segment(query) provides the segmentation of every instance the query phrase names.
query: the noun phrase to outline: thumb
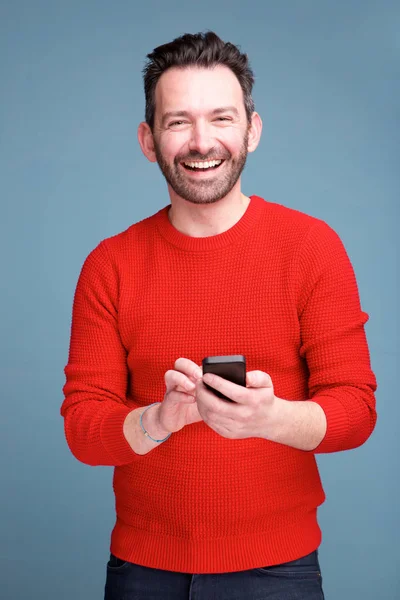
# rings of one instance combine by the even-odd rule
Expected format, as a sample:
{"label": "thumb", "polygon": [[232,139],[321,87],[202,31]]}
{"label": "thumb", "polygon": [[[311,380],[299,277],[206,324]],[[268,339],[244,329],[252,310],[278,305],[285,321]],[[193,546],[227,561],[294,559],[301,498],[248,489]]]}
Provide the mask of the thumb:
{"label": "thumb", "polygon": [[246,373],[246,381],[247,387],[254,388],[262,388],[260,387],[269,388],[273,388],[272,378],[266,373],[258,370],[254,370],[256,371],[251,371]]}

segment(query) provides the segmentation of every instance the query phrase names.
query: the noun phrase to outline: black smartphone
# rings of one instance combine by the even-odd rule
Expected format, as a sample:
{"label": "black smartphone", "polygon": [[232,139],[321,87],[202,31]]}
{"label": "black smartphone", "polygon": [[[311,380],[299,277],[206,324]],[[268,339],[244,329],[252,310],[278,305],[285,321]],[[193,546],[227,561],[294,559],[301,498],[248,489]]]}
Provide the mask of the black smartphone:
{"label": "black smartphone", "polygon": [[[239,385],[246,387],[246,358],[242,355],[229,355],[227,356],[213,356],[204,358],[202,362],[203,374],[208,373],[212,373]],[[229,401],[233,401],[217,390],[204,383],[207,388],[220,398]]]}

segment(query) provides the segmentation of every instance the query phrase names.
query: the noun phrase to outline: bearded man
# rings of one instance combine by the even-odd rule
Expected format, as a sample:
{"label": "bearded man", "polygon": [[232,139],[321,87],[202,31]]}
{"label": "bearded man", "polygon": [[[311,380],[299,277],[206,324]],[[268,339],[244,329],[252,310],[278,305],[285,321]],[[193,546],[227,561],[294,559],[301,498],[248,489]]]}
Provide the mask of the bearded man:
{"label": "bearded man", "polygon": [[[337,234],[323,221],[258,197],[242,194],[241,175],[249,152],[256,150],[263,126],[252,99],[253,76],[247,56],[212,32],[204,34],[186,34],[151,52],[144,73],[146,104],[145,122],[139,124],[138,139],[145,158],[158,164],[167,182],[170,203],[154,215],[99,243],[85,260],[76,289],[62,412],[68,444],[76,458],[88,465],[113,465],[116,512],[106,576],[105,599],[288,600],[320,600],[323,596],[318,550],[322,538],[316,514],[325,497],[315,458],[316,454],[347,450],[365,443],[375,426],[375,381],[363,328],[368,316],[361,310],[356,281],[349,258]],[[248,369],[244,386],[202,371],[205,356],[245,355]],[[222,399],[212,389],[231,400]]]}

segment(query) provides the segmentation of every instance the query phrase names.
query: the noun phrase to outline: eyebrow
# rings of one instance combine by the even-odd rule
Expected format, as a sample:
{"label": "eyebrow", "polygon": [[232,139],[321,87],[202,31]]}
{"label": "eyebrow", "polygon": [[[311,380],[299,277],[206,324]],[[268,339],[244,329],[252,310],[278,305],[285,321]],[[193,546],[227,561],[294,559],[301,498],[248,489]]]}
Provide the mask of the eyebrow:
{"label": "eyebrow", "polygon": [[[169,111],[164,114],[162,118],[162,124],[165,124],[166,121],[171,118],[186,117],[190,116],[190,113],[187,111]],[[233,106],[223,107],[217,108],[211,111],[210,115],[216,115],[228,112],[233,113],[237,118],[239,115],[239,111]]]}
{"label": "eyebrow", "polygon": [[239,112],[236,107],[232,106],[228,106],[226,107],[218,108],[213,111],[212,110],[212,114],[219,114],[229,112],[233,113],[234,115],[238,117],[239,116]]}

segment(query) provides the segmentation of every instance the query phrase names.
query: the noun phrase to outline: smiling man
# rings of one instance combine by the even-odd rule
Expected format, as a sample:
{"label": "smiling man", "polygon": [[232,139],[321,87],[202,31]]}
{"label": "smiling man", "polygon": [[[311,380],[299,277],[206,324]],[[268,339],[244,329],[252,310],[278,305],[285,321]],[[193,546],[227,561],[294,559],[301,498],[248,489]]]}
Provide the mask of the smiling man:
{"label": "smiling man", "polygon": [[[116,514],[107,569],[105,599],[220,600],[320,600],[323,596],[318,550],[322,538],[316,513],[325,498],[315,458],[316,453],[342,451],[360,446],[369,438],[376,421],[374,390],[376,385],[364,331],[367,315],[361,309],[354,273],[344,247],[335,232],[321,220],[241,192],[241,175],[249,152],[256,150],[263,126],[252,101],[253,76],[247,57],[235,46],[210,33],[183,36],[149,53],[145,70],[146,120],[138,126],[138,139],[145,157],[159,166],[167,182],[170,202],[162,210],[99,244],[84,261],[74,299],[70,349],[62,409],[68,444],[76,458],[89,465],[113,465]],[[247,362],[246,386],[241,386],[201,371],[203,357],[244,354]],[[213,393],[212,388],[232,399],[230,403]]]}
{"label": "smiling man", "polygon": [[[155,102],[158,109],[152,129],[147,122],[140,125],[139,138],[143,151],[149,159],[157,161],[174,195],[194,204],[213,203],[227,196],[235,188],[236,193],[240,188],[238,181],[246,161],[247,153],[256,147],[261,131],[260,117],[255,113],[251,114],[248,122],[243,103],[243,94],[238,80],[230,69],[222,65],[217,65],[210,69],[200,69],[196,67],[189,67],[184,70],[177,68],[171,68],[161,76],[155,91]],[[184,105],[186,110],[173,110],[173,107]],[[249,144],[249,137],[252,133],[251,148]],[[224,105],[224,101],[232,104]]]}

